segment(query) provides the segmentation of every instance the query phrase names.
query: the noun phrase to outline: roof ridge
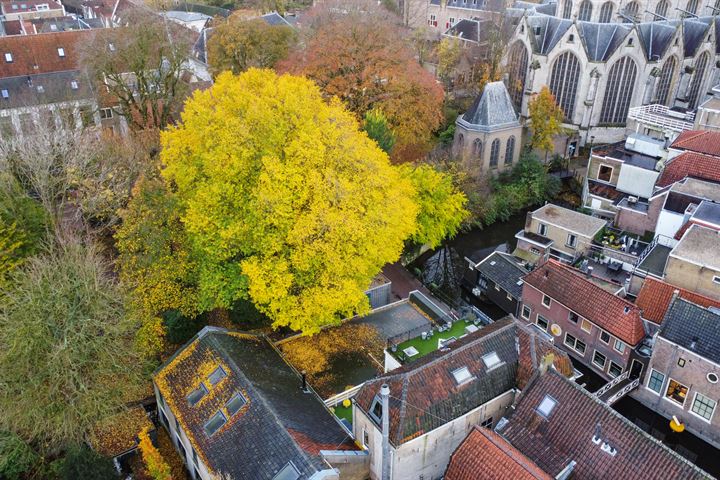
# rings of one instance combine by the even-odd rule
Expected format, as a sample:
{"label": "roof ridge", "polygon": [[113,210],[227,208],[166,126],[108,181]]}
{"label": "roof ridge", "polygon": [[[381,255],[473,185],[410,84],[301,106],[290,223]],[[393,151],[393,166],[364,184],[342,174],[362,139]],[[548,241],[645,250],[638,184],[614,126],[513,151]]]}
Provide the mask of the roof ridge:
{"label": "roof ridge", "polygon": [[402,442],[404,430],[404,421],[405,415],[407,411],[406,405],[407,395],[409,380],[407,376],[403,378],[402,394],[400,399],[401,403],[400,410],[398,416],[397,438],[398,444]]}
{"label": "roof ridge", "polygon": [[[473,429],[478,431],[494,445],[500,449],[524,470],[535,478],[540,479],[529,467],[528,462],[535,466],[538,470],[543,471],[532,459],[523,454],[506,439],[499,434],[489,429],[485,429],[476,425]],[[497,438],[502,439],[505,443],[505,445],[500,445],[496,440]],[[511,447],[508,452],[504,447],[506,445]],[[483,430],[486,430],[492,434],[486,434]],[[521,454],[518,456],[515,454],[517,453]]]}
{"label": "roof ridge", "polygon": [[635,304],[626,299],[612,293],[606,290],[592,282],[588,280],[575,269],[556,260],[550,257],[546,263],[551,262],[561,267],[567,271],[571,274],[577,277],[597,289],[598,292],[603,292],[608,295],[621,301],[628,305],[633,309],[640,311],[639,307]]}

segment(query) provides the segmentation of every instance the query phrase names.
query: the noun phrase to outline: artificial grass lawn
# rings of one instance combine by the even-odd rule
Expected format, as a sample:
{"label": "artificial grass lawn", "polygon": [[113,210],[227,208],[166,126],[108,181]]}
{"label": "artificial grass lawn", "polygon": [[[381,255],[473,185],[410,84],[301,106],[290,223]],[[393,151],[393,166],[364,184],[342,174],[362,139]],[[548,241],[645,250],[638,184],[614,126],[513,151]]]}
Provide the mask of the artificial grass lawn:
{"label": "artificial grass lawn", "polygon": [[352,426],[352,405],[349,407],[345,407],[340,403],[334,407],[334,412],[337,417],[341,419],[346,419]]}
{"label": "artificial grass lawn", "polygon": [[454,322],[450,330],[443,332],[434,332],[433,337],[423,340],[421,336],[408,340],[398,345],[397,352],[399,353],[410,346],[415,347],[419,352],[416,356],[408,357],[408,361],[412,361],[430,353],[438,349],[438,343],[439,339],[448,339],[452,337],[459,338],[466,333],[465,328],[473,323],[468,323],[462,320]]}

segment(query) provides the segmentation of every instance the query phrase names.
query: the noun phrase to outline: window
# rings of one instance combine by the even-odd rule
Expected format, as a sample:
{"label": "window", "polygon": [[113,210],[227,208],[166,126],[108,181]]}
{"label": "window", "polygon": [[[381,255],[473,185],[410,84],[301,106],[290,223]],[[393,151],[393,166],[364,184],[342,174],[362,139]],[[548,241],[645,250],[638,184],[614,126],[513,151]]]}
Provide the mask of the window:
{"label": "window", "polygon": [[382,422],[382,402],[379,396],[376,396],[374,399],[369,412],[370,416],[380,425]]}
{"label": "window", "polygon": [[583,318],[581,325],[581,329],[586,332],[589,333],[592,331],[592,325],[588,320],[584,319]]}
{"label": "window", "polygon": [[716,276],[713,276],[713,280],[712,278],[713,283],[720,284],[720,277]]}
{"label": "window", "polygon": [[547,236],[547,225],[546,225],[543,223],[542,223],[538,225],[538,234],[543,236],[543,237]]}
{"label": "window", "polygon": [[76,90],[78,89],[78,82],[76,81],[72,81],[70,82],[71,86],[71,89]]}
{"label": "window", "polygon": [[686,362],[684,358],[679,358],[677,362],[677,365],[682,368],[684,367]]}
{"label": "window", "polygon": [[610,23],[612,19],[613,11],[613,4],[610,0],[602,5],[600,12],[598,21],[601,23]]}
{"label": "window", "polygon": [[482,149],[483,145],[481,140],[480,139],[476,139],[473,143],[473,154],[476,158],[481,159],[482,157]]}
{"label": "window", "polygon": [[563,15],[562,15],[564,19],[569,19],[571,18],[572,8],[572,0],[565,0],[564,5],[563,11]]}
{"label": "window", "polygon": [[709,58],[708,53],[704,52],[699,58],[695,66],[695,70],[692,77],[692,82],[689,94],[688,95],[689,109],[693,109],[697,106],[698,100],[702,100],[702,85],[705,79],[705,73]]}
{"label": "window", "polygon": [[574,248],[576,247],[577,239],[576,235],[570,234],[568,234],[567,239],[566,246],[568,246]]}
{"label": "window", "polygon": [[[663,0],[657,4],[655,11],[656,14],[662,17],[666,17],[669,6],[669,3],[665,0]],[[654,17],[655,21],[660,19],[658,17]]]}
{"label": "window", "polygon": [[597,366],[604,370],[607,360],[606,356],[596,350],[593,356],[592,363]]}
{"label": "window", "polygon": [[12,63],[13,61],[13,57],[11,53],[5,53],[5,61],[8,63]]}
{"label": "window", "polygon": [[[624,125],[626,120],[635,85],[637,70],[636,64],[631,58],[626,56],[617,61],[612,67],[609,72],[604,96],[600,118],[600,123],[607,124]],[[636,9],[638,3],[634,3]]]}
{"label": "window", "polygon": [[688,387],[670,378],[665,397],[681,405],[683,405],[685,401],[688,391]]}
{"label": "window", "polygon": [[65,57],[65,53],[64,48],[61,47],[57,49],[58,54],[61,58]]}
{"label": "window", "polygon": [[221,366],[219,366],[208,376],[209,383],[213,386],[217,385],[221,380],[227,376],[226,372],[224,370]]}
{"label": "window", "polygon": [[569,43],[573,43],[574,41],[574,35],[572,34],[571,33],[568,37],[568,41]]}
{"label": "window", "polygon": [[612,177],[613,169],[612,167],[605,165],[601,165],[599,168],[597,178],[599,180],[607,182],[610,182]]}
{"label": "window", "polygon": [[623,12],[630,20],[626,19],[622,19],[624,23],[628,23],[632,20],[637,20],[637,15],[639,8],[639,4],[636,2],[632,2],[627,4],[623,10]]}
{"label": "window", "polygon": [[238,392],[238,393],[231,398],[226,405],[226,408],[230,416],[234,416],[247,402],[245,398],[242,394]]}
{"label": "window", "polygon": [[579,319],[579,316],[574,312],[570,311],[568,317],[570,322],[577,324]]}
{"label": "window", "polygon": [[460,385],[465,383],[469,381],[473,378],[469,371],[468,367],[462,367],[451,372],[455,379],[457,384]]}
{"label": "window", "polygon": [[571,348],[580,354],[580,355],[585,356],[585,351],[587,347],[583,341],[579,340],[572,335],[566,332],[565,337],[565,345]]}
{"label": "window", "polygon": [[531,247],[529,251],[535,255],[539,255],[541,254],[540,250],[535,247]]}
{"label": "window", "polygon": [[586,344],[580,340],[577,340],[575,350],[583,356],[585,356],[584,355],[586,351]]}
{"label": "window", "polygon": [[588,0],[584,0],[580,5],[578,20],[583,21],[590,21],[592,14],[592,3]]}
{"label": "window", "polygon": [[536,323],[543,331],[547,331],[549,324],[548,320],[541,316],[542,315],[537,315],[537,319]]}
{"label": "window", "polygon": [[369,437],[368,433],[366,429],[363,429],[363,434],[362,438],[363,446],[367,448],[369,447]]}
{"label": "window", "polygon": [[490,417],[480,423],[481,427],[492,429],[493,423],[493,417]]}
{"label": "window", "polygon": [[216,412],[211,418],[204,426],[205,431],[208,436],[211,436],[219,430],[225,424],[227,420],[224,414],[220,411]]}
{"label": "window", "polygon": [[522,309],[521,316],[526,319],[529,319],[531,314],[531,309],[529,306],[525,305],[523,305]]}
{"label": "window", "polygon": [[556,99],[557,105],[562,109],[565,121],[573,118],[580,73],[580,65],[578,59],[572,52],[568,51],[559,56],[555,61],[552,68],[549,87]]}
{"label": "window", "polygon": [[111,52],[114,52],[116,49],[114,44],[109,42],[108,47]]}
{"label": "window", "polygon": [[623,370],[621,366],[612,361],[610,361],[608,372],[609,375],[614,378],[622,374]]}
{"label": "window", "polygon": [[523,92],[525,87],[528,67],[528,54],[527,49],[523,43],[517,40],[510,49],[508,56],[507,72],[508,76],[508,89],[515,108],[519,111],[522,105]]}
{"label": "window", "polygon": [[8,99],[9,97],[9,93],[7,89],[2,89],[0,92],[1,95],[3,99]]}
{"label": "window", "polygon": [[614,343],[614,349],[618,352],[622,354],[625,350],[625,343],[618,339],[616,339]]}
{"label": "window", "polygon": [[40,93],[44,93],[44,86],[40,85],[38,85],[37,88],[37,92]]}
{"label": "window", "polygon": [[101,119],[110,119],[113,117],[113,113],[111,108],[102,108],[100,111],[100,115]]}
{"label": "window", "polygon": [[657,96],[656,103],[663,105],[667,105],[671,99],[669,98],[672,85],[675,74],[676,66],[676,60],[674,56],[670,56],[664,64],[660,74],[657,90]]}
{"label": "window", "polygon": [[196,405],[208,392],[207,388],[201,383],[196,389],[190,392],[186,398],[190,406]]}
{"label": "window", "polygon": [[647,387],[649,390],[653,391],[658,394],[661,393],[665,378],[665,375],[662,373],[653,369],[652,369],[648,380]]}
{"label": "window", "polygon": [[554,398],[549,395],[545,395],[545,396],[536,410],[540,415],[547,419],[550,415],[552,411],[557,404],[557,402]]}
{"label": "window", "polygon": [[695,14],[697,9],[698,4],[698,0],[688,0],[685,10],[690,13]]}
{"label": "window", "polygon": [[696,393],[694,401],[692,406],[691,411],[696,414],[708,421],[710,421],[717,403],[716,401],[711,399],[700,393]]}
{"label": "window", "polygon": [[494,139],[491,145],[490,160],[490,168],[497,168],[498,164],[500,149],[500,143],[499,139]]}
{"label": "window", "polygon": [[490,370],[498,366],[502,363],[499,357],[496,352],[492,352],[481,357],[487,369]]}
{"label": "window", "polygon": [[543,294],[542,303],[545,307],[550,307],[551,303],[551,298],[548,296]]}
{"label": "window", "polygon": [[508,301],[512,301],[514,300],[511,294],[508,292],[506,296],[506,298]]}
{"label": "window", "polygon": [[510,136],[507,141],[506,144],[506,153],[505,155],[504,164],[509,165],[507,164],[512,164],[513,160],[515,143],[515,138],[514,136]]}
{"label": "window", "polygon": [[299,470],[295,466],[291,460],[271,479],[274,480],[297,480],[301,478],[301,474]]}
{"label": "window", "polygon": [[600,334],[600,339],[603,343],[608,344],[610,340],[611,337],[610,336],[607,332],[603,331],[601,331]]}

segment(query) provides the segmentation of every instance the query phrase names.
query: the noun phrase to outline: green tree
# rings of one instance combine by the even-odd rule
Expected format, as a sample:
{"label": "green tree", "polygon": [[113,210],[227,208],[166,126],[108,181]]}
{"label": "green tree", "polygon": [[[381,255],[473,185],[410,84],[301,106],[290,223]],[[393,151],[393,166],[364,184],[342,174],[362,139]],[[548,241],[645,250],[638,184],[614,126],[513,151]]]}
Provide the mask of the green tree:
{"label": "green tree", "polygon": [[237,16],[231,16],[228,20],[215,27],[212,35],[208,41],[208,61],[214,75],[228,70],[235,74],[241,73],[251,67],[266,68],[274,67],[277,62],[287,57],[290,46],[294,44],[297,36],[293,28],[286,25],[270,25],[262,19],[255,19],[247,20]]}
{"label": "green tree", "polygon": [[534,96],[530,101],[528,107],[529,111],[530,127],[532,133],[531,146],[545,152],[545,160],[547,160],[548,153],[554,149],[554,137],[563,131],[562,123],[564,115],[561,109],[557,105],[555,98],[547,86],[544,86],[539,93]]}
{"label": "green tree", "polygon": [[0,478],[11,480],[17,480],[24,477],[35,468],[39,461],[39,457],[27,443],[22,440],[18,435],[3,430],[0,434]]}
{"label": "green tree", "polygon": [[1,217],[0,219],[0,286],[4,283],[9,273],[13,271],[22,262],[22,258],[19,253],[23,245],[23,240],[14,223],[10,225],[5,225]]}
{"label": "green tree", "polygon": [[356,120],[336,101],[326,104],[318,88],[309,80],[288,75],[278,76],[271,71],[252,69],[239,76],[221,74],[212,88],[196,94],[187,102],[182,124],[162,133],[164,177],[175,187],[181,213],[180,218],[198,258],[198,282],[202,311],[217,306],[226,308],[248,295],[260,312],[273,319],[274,325],[312,332],[343,317],[369,311],[365,290],[384,264],[398,259],[405,239],[415,232],[418,208],[413,200],[414,188],[390,163],[387,156],[358,127]]}
{"label": "green tree", "polygon": [[453,237],[459,230],[468,213],[465,207],[467,200],[466,196],[453,184],[452,176],[441,172],[428,165],[413,166],[409,165],[402,165],[403,174],[413,183],[416,193],[416,201],[420,208],[417,218],[417,230],[412,237],[413,241],[419,244],[427,244],[432,248],[439,246],[444,239]]}
{"label": "green tree", "polygon": [[364,120],[363,128],[369,137],[374,140],[382,150],[389,154],[396,142],[396,138],[384,114],[378,109],[374,109],[366,112]]}
{"label": "green tree", "polygon": [[10,229],[14,232],[8,237],[11,243],[21,243],[14,251],[15,258],[25,258],[36,254],[41,248],[47,232],[47,215],[41,204],[29,197],[15,178],[7,173],[0,173],[0,225],[4,225],[4,229]]}
{"label": "green tree", "polygon": [[88,480],[111,480],[119,478],[111,459],[103,457],[83,444],[70,447],[63,461],[60,473],[62,480],[75,480],[79,479]]}
{"label": "green tree", "polygon": [[106,266],[93,247],[70,242],[54,247],[46,254],[29,259],[22,268],[14,272],[8,286],[0,292],[2,303],[0,312],[0,429],[12,431],[42,449],[41,455],[55,454],[70,443],[82,441],[87,430],[100,419],[116,411],[131,398],[137,398],[139,384],[136,375],[138,363],[132,348],[133,325],[123,320],[122,295],[108,274]]}

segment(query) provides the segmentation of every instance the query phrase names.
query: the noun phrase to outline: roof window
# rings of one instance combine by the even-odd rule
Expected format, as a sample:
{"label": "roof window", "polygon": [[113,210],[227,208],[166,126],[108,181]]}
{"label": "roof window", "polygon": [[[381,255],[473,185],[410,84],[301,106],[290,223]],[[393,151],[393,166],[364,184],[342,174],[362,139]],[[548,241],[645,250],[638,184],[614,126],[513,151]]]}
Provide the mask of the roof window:
{"label": "roof window", "polygon": [[63,58],[64,56],[65,58],[65,52],[64,48],[60,47],[57,50],[59,57]]}
{"label": "roof window", "polygon": [[227,421],[225,415],[220,411],[216,412],[211,418],[204,426],[205,431],[209,437],[215,434]]}
{"label": "roof window", "polygon": [[13,57],[11,53],[5,53],[4,58],[5,56],[5,61],[8,63],[12,63],[13,61]]}
{"label": "roof window", "polygon": [[195,406],[208,392],[207,388],[202,383],[186,397],[190,406]]}
{"label": "roof window", "polygon": [[44,93],[44,87],[42,85],[38,85],[37,88],[38,93]]}
{"label": "roof window", "polygon": [[626,314],[630,312],[630,308],[629,306],[625,306],[624,309],[624,313]]}
{"label": "roof window", "polygon": [[8,99],[9,97],[9,93],[7,89],[2,89],[0,92],[1,95],[3,99]]}
{"label": "roof window", "polygon": [[76,81],[72,81],[70,82],[72,90],[77,90],[78,88],[78,82]]}
{"label": "roof window", "polygon": [[468,367],[462,367],[453,371],[452,372],[452,376],[453,375],[458,385],[464,384],[469,381],[473,378],[469,371]]}
{"label": "roof window", "polygon": [[382,401],[377,395],[373,400],[369,413],[372,418],[380,425],[382,421]]}
{"label": "roof window", "polygon": [[537,408],[537,412],[545,418],[549,418],[550,415],[554,408],[557,404],[557,401],[549,395],[545,395],[539,406]]}
{"label": "roof window", "polygon": [[230,416],[234,416],[247,402],[246,398],[239,392],[233,396],[226,404],[226,408]]}
{"label": "roof window", "polygon": [[271,479],[274,480],[298,480],[301,475],[299,471],[295,466],[291,460]]}
{"label": "roof window", "polygon": [[111,52],[114,52],[116,49],[114,44],[109,42],[108,47]]}
{"label": "roof window", "polygon": [[496,352],[492,352],[482,356],[482,359],[485,364],[487,369],[490,370],[498,366],[502,363],[499,357]]}
{"label": "roof window", "polygon": [[221,380],[227,376],[226,372],[224,370],[221,366],[219,366],[209,375],[208,379],[211,385],[214,386],[218,384]]}

